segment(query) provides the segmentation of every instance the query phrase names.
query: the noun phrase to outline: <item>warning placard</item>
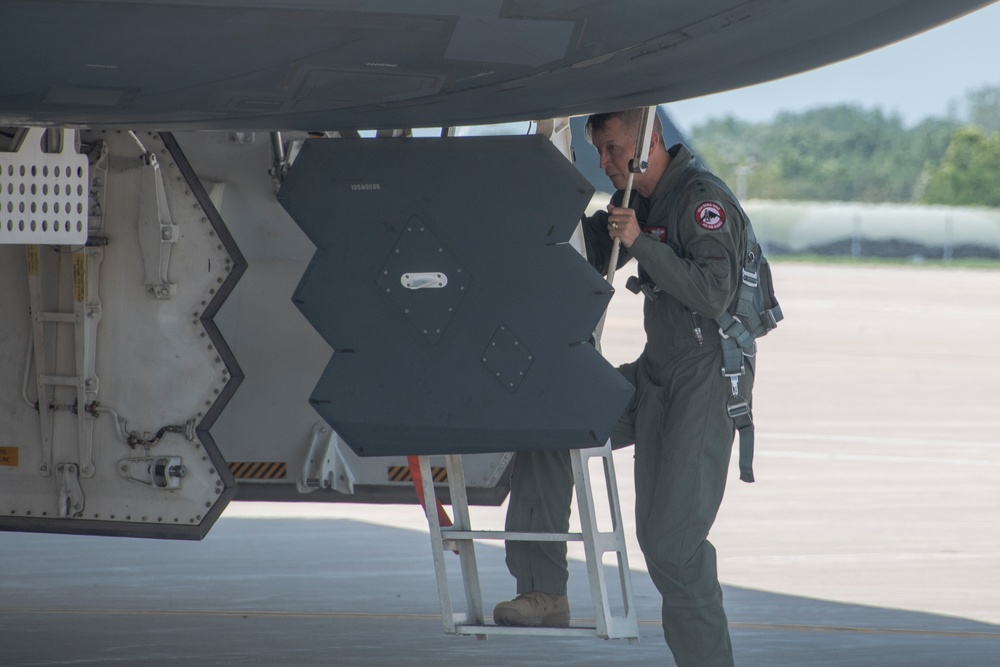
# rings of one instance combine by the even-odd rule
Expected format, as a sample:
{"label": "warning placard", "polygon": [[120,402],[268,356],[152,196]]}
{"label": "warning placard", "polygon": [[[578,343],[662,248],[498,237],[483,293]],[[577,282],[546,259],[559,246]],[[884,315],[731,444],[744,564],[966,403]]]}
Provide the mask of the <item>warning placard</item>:
{"label": "warning placard", "polygon": [[0,466],[18,466],[18,447],[0,446]]}
{"label": "warning placard", "polygon": [[27,265],[28,275],[38,275],[40,271],[40,254],[38,245],[26,245]]}
{"label": "warning placard", "polygon": [[73,278],[73,288],[74,300],[79,303],[83,303],[87,301],[87,256],[84,254],[74,254],[72,258]]}

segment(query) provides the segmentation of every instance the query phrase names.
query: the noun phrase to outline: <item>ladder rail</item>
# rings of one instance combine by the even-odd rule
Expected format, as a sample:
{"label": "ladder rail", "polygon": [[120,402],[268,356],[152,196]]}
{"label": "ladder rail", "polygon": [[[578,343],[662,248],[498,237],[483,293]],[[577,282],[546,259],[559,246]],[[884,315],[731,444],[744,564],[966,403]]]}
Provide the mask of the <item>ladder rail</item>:
{"label": "ladder rail", "polygon": [[[475,544],[473,540],[463,540],[457,545],[463,578],[466,598],[467,617],[464,624],[480,626],[485,624],[485,619],[478,568],[475,556]],[[454,525],[460,530],[471,530],[471,524],[466,489],[464,469],[459,455],[449,455],[446,460],[454,517]]]}
{"label": "ladder rail", "polygon": [[43,298],[40,271],[40,254],[38,245],[30,245],[25,248],[28,255],[28,286],[29,304],[31,311],[31,325],[32,343],[36,376],[37,407],[40,423],[41,454],[38,471],[44,476],[52,475],[53,459],[53,429],[51,403],[48,387],[52,385],[46,381],[46,375],[43,370],[47,365],[47,352],[44,333],[45,321],[42,308]]}
{"label": "ladder rail", "polygon": [[[632,602],[633,595],[628,566],[627,552],[620,513],[611,447],[609,442],[603,450],[575,450],[571,458],[577,491],[578,516],[583,528],[585,554],[597,629],[600,636],[622,636],[631,637],[632,627],[637,628],[637,620]],[[611,511],[612,530],[608,532],[601,531],[598,525],[596,508],[593,501],[593,491],[589,470],[589,459],[602,458]],[[623,616],[616,616],[611,610],[603,564],[603,554],[616,551],[622,596]],[[580,493],[582,487],[586,492]]]}
{"label": "ladder rail", "polygon": [[[447,574],[444,551],[441,547],[441,542],[437,541],[438,548],[432,549],[439,595],[445,632],[451,634],[456,633],[456,619],[453,609],[447,579]],[[429,457],[420,455],[419,462],[424,498],[424,509],[428,522],[431,535],[440,541],[441,528],[436,505],[436,497]]]}
{"label": "ladder rail", "polygon": [[[605,459],[605,465],[604,469],[607,493],[612,507],[618,508],[617,512],[612,513],[611,518],[617,535],[623,536],[623,525],[620,510],[620,497],[616,481],[616,475],[613,456]],[[633,619],[637,625],[637,612],[632,604],[634,597],[631,578],[626,574],[630,571],[627,556],[627,551],[623,548],[618,553],[620,585],[623,592],[623,604],[625,616]]]}

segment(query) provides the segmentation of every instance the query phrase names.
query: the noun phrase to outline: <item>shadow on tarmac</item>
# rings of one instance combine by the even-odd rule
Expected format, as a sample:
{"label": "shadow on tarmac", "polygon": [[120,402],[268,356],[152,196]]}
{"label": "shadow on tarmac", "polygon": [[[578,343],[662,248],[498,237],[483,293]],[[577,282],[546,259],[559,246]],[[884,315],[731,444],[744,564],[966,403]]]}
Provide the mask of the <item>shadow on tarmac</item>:
{"label": "shadow on tarmac", "polygon": [[[495,636],[486,641],[443,634],[428,537],[420,525],[410,531],[339,519],[248,519],[223,517],[202,543],[8,533],[0,533],[3,573],[0,588],[0,665],[108,665],[155,664],[212,665],[315,665],[364,666],[415,665],[496,667],[511,665],[673,665],[659,627],[659,597],[644,571],[631,573],[640,623],[640,642]],[[1000,626],[932,614],[831,602],[726,586],[725,593],[738,665],[922,666],[982,666],[996,664],[1000,649]],[[504,565],[502,546],[481,541],[476,548],[486,606],[513,596],[514,587]],[[584,564],[572,561],[569,593],[574,617],[592,617]],[[448,557],[453,599],[462,599],[457,558]],[[609,568],[608,582],[618,575]]]}

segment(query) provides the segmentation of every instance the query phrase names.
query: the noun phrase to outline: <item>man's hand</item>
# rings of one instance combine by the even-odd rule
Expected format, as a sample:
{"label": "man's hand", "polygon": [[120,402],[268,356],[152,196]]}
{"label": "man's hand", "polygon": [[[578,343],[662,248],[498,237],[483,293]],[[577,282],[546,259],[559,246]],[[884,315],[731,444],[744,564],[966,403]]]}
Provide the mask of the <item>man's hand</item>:
{"label": "man's hand", "polygon": [[624,248],[630,248],[641,232],[633,209],[626,207],[617,207],[609,204],[607,208],[609,215],[608,229],[611,239],[619,238]]}

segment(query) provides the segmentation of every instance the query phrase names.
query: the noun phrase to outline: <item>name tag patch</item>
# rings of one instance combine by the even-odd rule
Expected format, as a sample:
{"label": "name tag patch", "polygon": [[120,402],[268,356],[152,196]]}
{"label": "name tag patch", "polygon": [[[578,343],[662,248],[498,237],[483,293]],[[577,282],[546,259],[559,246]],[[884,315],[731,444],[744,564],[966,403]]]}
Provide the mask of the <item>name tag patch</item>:
{"label": "name tag patch", "polygon": [[647,227],[649,226],[643,228],[643,231],[648,235],[660,242],[666,242],[666,227]]}

